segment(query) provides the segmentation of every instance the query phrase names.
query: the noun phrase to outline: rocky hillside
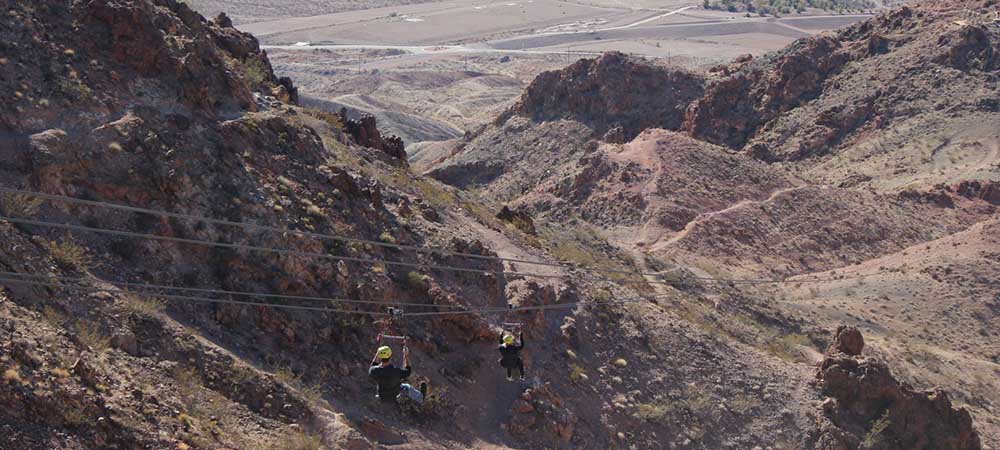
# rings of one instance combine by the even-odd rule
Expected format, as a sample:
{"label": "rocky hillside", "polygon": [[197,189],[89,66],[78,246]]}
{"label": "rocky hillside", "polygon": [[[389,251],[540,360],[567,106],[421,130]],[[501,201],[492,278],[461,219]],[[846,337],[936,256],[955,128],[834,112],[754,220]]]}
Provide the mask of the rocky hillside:
{"label": "rocky hillside", "polygon": [[[723,312],[707,320],[703,311],[690,311],[688,319],[702,328],[751,345],[785,348],[740,325],[738,317],[767,317],[779,311],[801,320],[793,333],[783,321],[782,339],[793,339],[812,326],[827,329],[845,321],[865,330],[876,350],[908,384],[928,389],[939,385],[970,412],[987,448],[998,445],[996,378],[1000,373],[994,341],[999,318],[993,300],[1000,292],[987,279],[999,247],[982,233],[994,228],[998,208],[994,192],[1000,184],[1000,112],[996,111],[1000,30],[991,1],[929,1],[900,7],[840,31],[803,39],[776,53],[757,58],[743,57],[697,76],[614,55],[581,62],[535,81],[543,89],[527,90],[520,103],[492,125],[467,138],[426,172],[431,176],[532,216],[536,222],[586,223],[649,271],[667,270],[669,280],[707,290],[704,299]],[[686,112],[680,124],[645,113],[632,130],[614,129],[614,111],[676,111],[680,99]],[[602,83],[598,94],[584,86],[598,73],[641,73],[660,78],[619,84]],[[866,435],[855,427],[841,448],[883,448],[885,442],[864,444]],[[900,448],[938,448],[932,441],[899,439]],[[737,294],[711,280],[717,277],[732,281]],[[961,448],[961,438],[943,448]]]}
{"label": "rocky hillside", "polygon": [[[0,186],[176,213],[169,216],[6,193],[0,202],[0,449],[130,448],[168,449],[471,448],[810,448],[821,439],[831,450],[871,438],[881,448],[975,448],[977,432],[987,447],[997,442],[995,365],[996,289],[987,279],[996,270],[995,179],[971,180],[929,191],[919,184],[903,190],[819,186],[813,163],[784,162],[682,134],[693,104],[709,97],[726,75],[694,75],[643,67],[616,55],[570,67],[571,76],[547,75],[504,120],[475,134],[434,175],[463,187],[487,186],[484,193],[458,190],[410,171],[399,139],[382,133],[373,118],[339,115],[301,107],[292,81],[277,79],[254,38],[235,29],[224,15],[209,22],[177,0],[103,0],[65,2],[7,1],[0,27],[0,123]],[[451,314],[406,317],[395,329],[411,337],[416,381],[430,382],[430,397],[422,407],[391,407],[376,402],[366,371],[385,306],[399,302],[412,312]],[[941,383],[967,412],[885,376],[873,387],[858,373],[886,373],[882,364],[841,360],[815,375],[835,322],[857,323],[875,343],[869,350],[913,385]],[[505,319],[525,323],[528,381],[508,383],[496,364],[496,342]],[[814,297],[786,288],[711,282],[705,275],[795,273],[794,269],[829,270]],[[948,420],[927,439],[900,424],[927,404]],[[645,95],[619,96],[599,81],[620,76],[661,91],[662,107]],[[842,265],[855,263],[881,277],[839,298]],[[952,19],[948,9],[930,5],[911,13],[932,25]],[[905,310],[904,298],[915,289],[945,299]],[[456,253],[565,263],[545,266],[464,257]],[[489,315],[472,309],[507,306],[564,306]],[[856,384],[880,390],[872,403],[848,396]],[[630,271],[663,269],[672,276],[631,276]],[[445,251],[415,252],[395,245],[439,247]],[[930,314],[950,316],[948,324],[927,322]],[[365,239],[371,242],[323,238],[315,233]],[[973,280],[976,290],[950,287]],[[597,266],[618,272],[587,272]]]}
{"label": "rocky hillside", "polygon": [[[564,267],[536,267],[465,258],[447,252],[415,253],[378,244],[432,245],[456,252],[524,259],[557,260],[628,270],[637,266],[589,226],[545,225],[517,228],[496,217],[501,208],[408,171],[399,140],[382,134],[372,119],[340,116],[297,106],[294,84],[274,78],[267,55],[223,16],[209,22],[176,0],[6,1],[0,39],[0,161],[2,186],[271,227],[242,226],[5,193],[0,199],[0,391],[0,448],[40,449],[125,448],[177,449],[458,448],[578,448],[607,447],[746,448],[802,443],[816,428],[811,370],[784,362],[790,353],[764,350],[757,344],[799,320],[775,313],[766,323],[751,319],[750,299],[716,290],[740,305],[736,316],[713,311],[706,290],[664,288],[652,302],[634,298],[653,289],[634,279],[613,280]],[[403,301],[410,311],[462,313],[404,320],[397,330],[410,336],[417,377],[432,384],[428,401],[422,408],[388,408],[375,401],[365,372],[379,327],[373,320],[390,303]],[[494,355],[501,320],[525,322],[529,381],[506,384]],[[534,306],[579,302],[602,302],[588,307],[518,312],[509,317],[460,310],[486,306]],[[369,239],[376,244],[322,239],[308,233],[326,233]],[[707,325],[710,320],[741,330],[737,340]],[[758,163],[745,176],[770,177]],[[38,223],[71,224],[73,232]],[[504,269],[537,275],[495,275]],[[827,333],[813,328],[817,341]],[[632,298],[626,305],[607,301]]]}

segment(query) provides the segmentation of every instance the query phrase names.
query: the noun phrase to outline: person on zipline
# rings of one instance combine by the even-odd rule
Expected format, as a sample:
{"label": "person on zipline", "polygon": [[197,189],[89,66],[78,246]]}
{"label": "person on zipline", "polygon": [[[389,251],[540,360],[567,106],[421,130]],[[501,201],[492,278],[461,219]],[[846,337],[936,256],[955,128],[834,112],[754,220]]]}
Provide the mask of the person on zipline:
{"label": "person on zipline", "polygon": [[419,390],[414,388],[409,384],[402,382],[412,374],[408,347],[404,343],[403,350],[403,369],[398,368],[391,364],[392,350],[389,346],[382,346],[378,348],[376,354],[371,363],[368,375],[377,382],[377,398],[384,402],[393,402],[407,398],[421,405],[426,395],[427,387],[426,383],[421,383]]}
{"label": "person on zipline", "polygon": [[519,343],[515,346],[515,338],[513,334],[509,333],[504,333],[499,346],[499,350],[501,357],[499,361],[500,365],[506,369],[506,376],[508,381],[513,381],[512,372],[515,368],[519,374],[520,380],[525,380],[525,374],[524,363],[518,353],[524,348],[524,344],[523,331],[519,336]]}

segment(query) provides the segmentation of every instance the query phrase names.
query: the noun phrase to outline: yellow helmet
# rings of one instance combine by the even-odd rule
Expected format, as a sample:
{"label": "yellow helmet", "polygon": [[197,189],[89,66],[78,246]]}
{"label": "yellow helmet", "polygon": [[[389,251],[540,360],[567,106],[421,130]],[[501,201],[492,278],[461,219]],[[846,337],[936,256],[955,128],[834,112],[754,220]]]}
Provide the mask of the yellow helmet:
{"label": "yellow helmet", "polygon": [[380,359],[390,359],[392,356],[392,349],[388,346],[380,346],[377,351],[377,357]]}
{"label": "yellow helmet", "polygon": [[503,338],[503,343],[507,345],[513,345],[515,341],[515,337],[511,334],[505,334]]}

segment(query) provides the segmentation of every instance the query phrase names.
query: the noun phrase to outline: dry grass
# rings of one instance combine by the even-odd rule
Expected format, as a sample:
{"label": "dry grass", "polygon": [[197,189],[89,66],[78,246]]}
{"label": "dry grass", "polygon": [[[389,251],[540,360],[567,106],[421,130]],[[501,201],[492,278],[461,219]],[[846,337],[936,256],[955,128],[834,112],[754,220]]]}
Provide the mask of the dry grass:
{"label": "dry grass", "polygon": [[808,336],[795,333],[779,336],[772,338],[766,348],[769,353],[785,361],[792,362],[805,362],[798,347],[803,346],[811,346],[811,341]]}
{"label": "dry grass", "polygon": [[84,409],[78,406],[72,405],[63,405],[62,411],[63,417],[63,422],[67,427],[73,428],[81,426],[89,422],[89,419]]}
{"label": "dry grass", "polygon": [[78,243],[69,235],[66,235],[60,242],[50,241],[47,245],[51,256],[57,265],[64,270],[82,272],[87,270],[92,263],[92,259],[87,249]]}
{"label": "dry grass", "polygon": [[5,370],[2,375],[2,379],[5,384],[23,384],[23,380],[21,377],[19,370],[16,367]]}
{"label": "dry grass", "polygon": [[111,338],[105,335],[101,330],[99,325],[95,323],[87,321],[82,321],[77,323],[77,332],[76,337],[78,342],[83,345],[88,347],[99,354],[107,352],[110,348]]}
{"label": "dry grass", "polygon": [[59,328],[65,326],[67,320],[66,316],[50,306],[45,306],[42,310],[41,314],[43,318],[46,322],[54,327]]}
{"label": "dry grass", "polygon": [[305,108],[304,112],[308,115],[320,120],[326,123],[335,129],[342,130],[345,128],[343,123],[339,115],[328,111],[312,108]]}
{"label": "dry grass", "polygon": [[672,403],[665,401],[647,404],[637,404],[633,417],[652,423],[667,424],[670,422],[669,418],[677,412],[676,406]]}
{"label": "dry grass", "polygon": [[198,402],[200,397],[199,392],[202,385],[202,381],[198,372],[194,368],[178,367],[173,370],[172,375],[176,384],[177,392],[187,411],[191,411]]}
{"label": "dry grass", "polygon": [[146,297],[131,295],[127,295],[122,298],[123,307],[128,311],[135,314],[143,316],[153,316],[163,312],[166,306],[165,302],[161,299],[153,297]]}
{"label": "dry grass", "polygon": [[323,392],[322,388],[319,384],[309,383],[304,380],[301,376],[296,374],[290,369],[286,367],[280,367],[274,373],[275,379],[279,382],[287,385],[297,390],[305,398],[311,402],[318,402],[322,400],[323,396]]}
{"label": "dry grass", "polygon": [[325,448],[320,437],[315,435],[312,435],[300,430],[293,430],[283,437],[279,439],[271,445],[271,450],[319,450]]}
{"label": "dry grass", "polygon": [[70,372],[67,370],[63,368],[54,368],[50,370],[50,373],[54,376],[59,379],[63,379],[71,377],[70,376]]}
{"label": "dry grass", "polygon": [[23,218],[34,216],[38,211],[44,200],[41,198],[25,194],[6,193],[0,196],[0,209],[5,215]]}

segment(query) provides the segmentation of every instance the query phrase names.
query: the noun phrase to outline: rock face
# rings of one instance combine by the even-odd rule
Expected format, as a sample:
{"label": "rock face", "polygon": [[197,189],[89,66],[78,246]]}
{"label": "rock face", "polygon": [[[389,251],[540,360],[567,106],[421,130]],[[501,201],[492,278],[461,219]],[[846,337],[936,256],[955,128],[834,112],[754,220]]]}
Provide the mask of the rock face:
{"label": "rock face", "polygon": [[[960,0],[947,4],[924,1],[886,13],[838,32],[802,39],[776,54],[751,62],[740,60],[713,71],[721,76],[710,80],[703,96],[690,104],[682,128],[698,139],[747,151],[756,157],[770,161],[799,160],[831,153],[839,146],[886,127],[892,122],[917,117],[933,126],[941,119],[929,117],[930,111],[995,110],[995,97],[986,89],[1000,64],[1000,28],[983,22],[993,14],[989,1]],[[945,91],[934,86],[949,85]]]}
{"label": "rock face", "polygon": [[820,365],[817,380],[822,394],[831,398],[823,404],[821,432],[812,448],[823,450],[869,449],[902,450],[977,450],[982,448],[968,411],[963,408],[954,408],[944,391],[920,392],[896,380],[887,366],[879,361],[859,357],[865,344],[858,328],[842,326],[838,328],[835,340]]}
{"label": "rock face", "polygon": [[[710,85],[707,89],[704,97],[697,100],[687,108],[683,128],[697,138],[732,147],[742,147],[756,132],[758,128],[781,113],[789,110],[817,96],[826,77],[834,71],[839,69],[848,59],[846,55],[838,51],[842,44],[831,36],[800,40],[781,54],[767,68],[757,66],[739,71],[729,78]],[[739,61],[740,66],[746,62]]]}
{"label": "rock face", "polygon": [[542,73],[529,86],[517,104],[497,121],[501,123],[512,115],[520,115],[538,121],[561,119],[571,119],[590,125],[598,137],[613,128],[621,127],[624,135],[622,141],[629,140],[645,129],[654,127],[675,130],[679,128],[683,119],[685,106],[703,93],[702,78],[687,72],[657,67],[612,51],[596,59],[583,59],[562,70]]}
{"label": "rock face", "polygon": [[405,160],[406,156],[402,139],[395,135],[385,136],[378,130],[376,118],[372,115],[366,113],[361,115],[359,119],[349,119],[346,107],[342,108],[339,114],[342,122],[345,124],[347,133],[352,137],[355,142],[359,145],[384,151],[385,153],[394,158]]}

